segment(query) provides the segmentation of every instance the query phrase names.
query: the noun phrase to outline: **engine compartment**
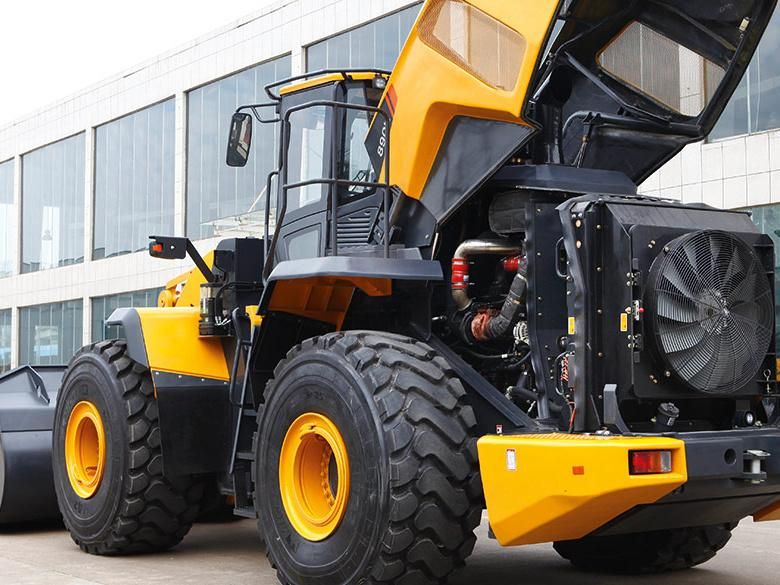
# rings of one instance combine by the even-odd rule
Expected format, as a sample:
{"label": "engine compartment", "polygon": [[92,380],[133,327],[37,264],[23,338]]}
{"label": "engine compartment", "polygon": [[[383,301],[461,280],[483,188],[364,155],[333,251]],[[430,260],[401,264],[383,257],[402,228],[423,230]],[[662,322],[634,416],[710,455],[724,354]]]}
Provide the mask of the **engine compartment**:
{"label": "engine compartment", "polygon": [[[475,197],[449,225],[458,225],[457,232],[445,225],[436,255],[443,265],[450,266],[448,284],[435,299],[433,331],[519,409],[542,424],[565,432],[654,433],[720,430],[764,425],[778,420],[774,333],[774,252],[771,240],[756,229],[748,214],[634,195],[592,194],[531,188],[500,189],[492,185],[485,197]],[[673,288],[684,262],[687,258],[688,291]]]}

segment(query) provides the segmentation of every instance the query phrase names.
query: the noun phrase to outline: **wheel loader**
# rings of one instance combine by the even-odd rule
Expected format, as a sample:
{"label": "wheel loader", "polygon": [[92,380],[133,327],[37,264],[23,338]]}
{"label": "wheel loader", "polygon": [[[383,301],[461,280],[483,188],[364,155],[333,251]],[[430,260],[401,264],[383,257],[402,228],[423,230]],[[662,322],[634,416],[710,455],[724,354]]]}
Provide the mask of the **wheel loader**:
{"label": "wheel loader", "polygon": [[[62,518],[74,541],[88,553],[110,555],[164,550],[179,544],[196,518],[208,488],[232,499],[236,516],[256,519],[270,561],[285,585],[441,583],[469,557],[485,509],[490,536],[505,546],[548,542],[577,568],[644,573],[693,567],[714,557],[741,519],[780,520],[780,438],[775,337],[774,247],[747,213],[637,194],[637,185],[691,143],[707,136],[739,82],[774,10],[775,0],[427,0],[393,71],[329,70],[301,75],[266,86],[267,102],[243,106],[232,116],[226,163],[240,168],[249,159],[253,124],[276,124],[281,136],[277,168],[266,181],[264,234],[225,240],[203,257],[186,237],[153,236],[149,253],[162,259],[191,257],[196,267],[166,285],[157,308],[118,309],[110,318],[124,336],[85,347],[46,384],[36,369],[17,370],[6,384],[26,415],[40,410],[40,431],[52,437],[51,479]],[[20,498],[47,474],[28,474],[14,449],[26,443],[23,422],[3,406],[6,496]]]}

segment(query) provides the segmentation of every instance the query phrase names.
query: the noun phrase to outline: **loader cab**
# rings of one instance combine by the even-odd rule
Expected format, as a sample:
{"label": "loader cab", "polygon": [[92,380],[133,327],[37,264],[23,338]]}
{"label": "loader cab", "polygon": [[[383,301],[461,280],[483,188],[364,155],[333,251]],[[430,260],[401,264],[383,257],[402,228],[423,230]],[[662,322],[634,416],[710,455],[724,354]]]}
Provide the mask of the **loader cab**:
{"label": "loader cab", "polygon": [[[388,74],[380,71],[340,71],[305,75],[269,85],[266,89],[272,103],[240,108],[234,116],[228,143],[227,163],[232,166],[243,166],[248,159],[251,142],[251,120],[281,124],[278,170],[271,173],[266,188],[267,232],[266,240],[269,244],[266,266],[269,274],[274,264],[284,261],[352,253],[370,253],[384,243],[381,226],[389,192],[387,181],[377,175],[375,167],[381,168],[389,150],[385,148],[379,158],[369,156],[366,138],[374,116],[386,116],[377,108]],[[274,108],[276,116],[270,119],[261,114],[262,108]]]}

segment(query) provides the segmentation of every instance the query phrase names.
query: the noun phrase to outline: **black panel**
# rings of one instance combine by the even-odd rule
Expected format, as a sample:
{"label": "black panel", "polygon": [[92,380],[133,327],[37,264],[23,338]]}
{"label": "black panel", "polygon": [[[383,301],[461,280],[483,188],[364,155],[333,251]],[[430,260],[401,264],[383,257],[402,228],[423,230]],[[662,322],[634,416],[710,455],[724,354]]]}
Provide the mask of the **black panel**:
{"label": "black panel", "polygon": [[449,125],[423,192],[422,202],[440,223],[463,203],[532,136],[534,131],[531,127],[514,124],[463,117],[456,117]]}
{"label": "black panel", "polygon": [[508,165],[499,170],[490,180],[490,186],[496,190],[521,189],[527,189],[552,190],[573,193],[606,193],[620,195],[635,194],[637,187],[623,172],[555,165]]}
{"label": "black panel", "polygon": [[228,382],[154,371],[153,375],[158,403],[164,473],[169,476],[199,473],[226,472],[229,468],[231,452],[231,425]]}
{"label": "black panel", "polygon": [[556,209],[557,204],[538,200],[539,195],[529,201],[527,208],[526,222],[529,228],[526,234],[526,251],[528,259],[528,280],[527,309],[530,344],[534,349],[532,356],[532,364],[537,387],[550,401],[555,402],[557,398],[553,373],[554,360],[563,350],[559,345],[559,339],[566,334],[567,310],[565,301],[566,295],[566,281],[559,276],[556,271],[558,260],[556,252],[557,243],[563,237],[559,215]]}
{"label": "black panel", "polygon": [[131,308],[117,308],[106,320],[106,325],[121,325],[127,342],[127,355],[134,361],[148,368],[148,361],[140,318],[136,310]]}

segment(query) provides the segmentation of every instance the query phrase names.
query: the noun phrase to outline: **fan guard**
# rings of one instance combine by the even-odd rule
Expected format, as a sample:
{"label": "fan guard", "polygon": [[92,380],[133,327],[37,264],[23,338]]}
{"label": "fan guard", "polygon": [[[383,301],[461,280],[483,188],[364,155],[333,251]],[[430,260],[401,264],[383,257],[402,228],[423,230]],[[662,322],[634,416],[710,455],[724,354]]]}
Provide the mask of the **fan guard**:
{"label": "fan guard", "polygon": [[656,345],[667,370],[693,390],[712,394],[727,394],[735,392],[753,379],[764,360],[773,334],[774,306],[771,288],[760,261],[753,249],[740,239],[727,233],[713,230],[704,230],[686,234],[671,241],[654,261],[650,270],[648,310]]}

